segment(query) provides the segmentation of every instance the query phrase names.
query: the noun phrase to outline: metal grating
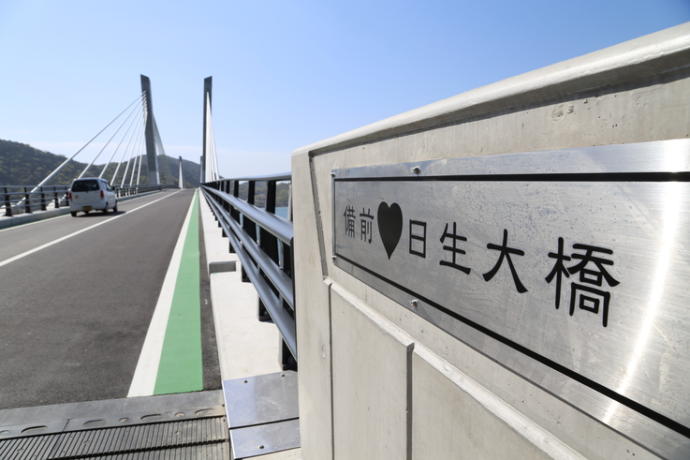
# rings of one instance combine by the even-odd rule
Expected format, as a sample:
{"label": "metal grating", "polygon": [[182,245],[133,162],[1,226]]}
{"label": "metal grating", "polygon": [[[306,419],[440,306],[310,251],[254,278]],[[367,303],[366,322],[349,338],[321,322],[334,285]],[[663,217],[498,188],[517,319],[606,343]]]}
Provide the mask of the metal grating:
{"label": "metal grating", "polygon": [[104,455],[96,457],[85,457],[85,459],[129,460],[167,460],[171,459],[178,460],[227,460],[229,457],[229,447],[227,443],[174,448],[162,450],[138,452],[132,453],[108,455]]}
{"label": "metal grating", "polygon": [[137,459],[141,458],[172,459],[220,458],[228,459],[229,451],[227,425],[223,416],[189,420],[133,425],[25,437],[0,440],[0,458],[10,460],[47,460],[97,458]]}
{"label": "metal grating", "polygon": [[60,435],[57,434],[9,439],[0,441],[0,459],[7,460],[13,460],[34,459],[39,460],[48,459],[50,452],[55,445]]}

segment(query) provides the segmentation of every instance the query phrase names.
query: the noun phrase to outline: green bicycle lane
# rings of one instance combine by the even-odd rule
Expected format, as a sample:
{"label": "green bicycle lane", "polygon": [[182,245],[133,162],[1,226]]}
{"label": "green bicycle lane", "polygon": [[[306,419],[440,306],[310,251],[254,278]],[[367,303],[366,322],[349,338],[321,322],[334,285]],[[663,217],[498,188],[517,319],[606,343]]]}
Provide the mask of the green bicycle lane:
{"label": "green bicycle lane", "polygon": [[199,225],[199,196],[198,191],[193,198],[192,211],[185,239],[166,330],[153,394],[161,394],[200,391],[204,389],[202,347],[200,289],[201,276],[200,268]]}

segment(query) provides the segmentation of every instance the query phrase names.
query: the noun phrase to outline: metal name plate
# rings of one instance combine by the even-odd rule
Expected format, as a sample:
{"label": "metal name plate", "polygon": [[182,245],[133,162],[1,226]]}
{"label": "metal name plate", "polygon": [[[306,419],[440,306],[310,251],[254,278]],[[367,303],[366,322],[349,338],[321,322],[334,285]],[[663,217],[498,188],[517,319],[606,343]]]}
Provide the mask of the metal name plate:
{"label": "metal name plate", "polygon": [[[690,140],[679,140],[381,166],[336,170],[333,179],[333,237],[335,264],[466,343],[610,425],[641,438],[666,455],[687,453],[690,430],[690,195]],[[675,437],[670,450],[661,446],[660,431]],[[595,404],[578,389],[583,386],[600,396]],[[646,426],[630,419],[630,412],[648,420]]]}

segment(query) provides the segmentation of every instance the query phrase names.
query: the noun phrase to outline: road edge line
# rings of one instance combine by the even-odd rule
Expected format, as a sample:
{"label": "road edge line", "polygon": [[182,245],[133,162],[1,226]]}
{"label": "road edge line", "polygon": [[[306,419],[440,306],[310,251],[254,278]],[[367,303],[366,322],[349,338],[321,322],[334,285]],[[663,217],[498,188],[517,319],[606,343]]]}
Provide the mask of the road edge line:
{"label": "road edge line", "polygon": [[199,191],[195,191],[181,228],[166,272],[158,299],[147,332],[130,385],[127,397],[142,396],[149,396],[154,394],[155,386],[170,312],[178,274],[180,268],[183,249],[195,201],[194,197]]}

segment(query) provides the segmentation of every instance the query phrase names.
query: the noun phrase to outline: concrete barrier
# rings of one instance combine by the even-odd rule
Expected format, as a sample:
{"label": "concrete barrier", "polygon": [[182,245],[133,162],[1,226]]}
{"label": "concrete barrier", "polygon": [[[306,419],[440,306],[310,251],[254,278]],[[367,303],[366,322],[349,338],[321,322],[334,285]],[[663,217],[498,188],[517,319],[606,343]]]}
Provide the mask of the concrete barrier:
{"label": "concrete barrier", "polygon": [[690,449],[686,436],[669,448],[635,439],[594,418],[567,401],[474,349],[335,265],[333,250],[333,170],[366,166],[673,139],[690,138],[690,24],[685,24],[489,85],[297,150],[292,157],[300,413],[302,452],[305,459],[354,459],[563,458],[629,458],[684,457]]}

